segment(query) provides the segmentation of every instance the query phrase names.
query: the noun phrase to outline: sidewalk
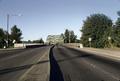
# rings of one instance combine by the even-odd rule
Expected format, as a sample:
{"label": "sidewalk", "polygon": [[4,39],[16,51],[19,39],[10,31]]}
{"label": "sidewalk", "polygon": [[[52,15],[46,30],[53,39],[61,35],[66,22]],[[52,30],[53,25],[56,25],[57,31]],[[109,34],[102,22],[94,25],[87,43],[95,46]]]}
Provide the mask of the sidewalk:
{"label": "sidewalk", "polygon": [[80,48],[76,47],[72,47],[70,48],[74,48],[78,50],[91,53],[97,55],[109,58],[120,61],[120,50],[118,49],[113,50],[115,49],[104,49],[90,48]]}
{"label": "sidewalk", "polygon": [[34,64],[27,72],[26,71],[22,77],[19,77],[21,78],[17,81],[48,81],[49,80],[49,76],[50,72],[49,74],[50,69],[49,56],[49,52],[51,50],[49,50],[47,51],[46,51],[44,55],[41,57],[40,58],[38,62],[39,63]]}

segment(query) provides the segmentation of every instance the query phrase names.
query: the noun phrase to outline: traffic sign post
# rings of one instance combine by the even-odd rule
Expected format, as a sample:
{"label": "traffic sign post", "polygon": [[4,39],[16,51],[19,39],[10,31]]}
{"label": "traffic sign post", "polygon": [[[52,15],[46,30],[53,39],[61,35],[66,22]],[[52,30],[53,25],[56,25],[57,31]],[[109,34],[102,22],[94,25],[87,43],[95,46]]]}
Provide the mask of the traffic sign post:
{"label": "traffic sign post", "polygon": [[111,38],[109,35],[108,39],[110,46],[111,47],[112,47]]}
{"label": "traffic sign post", "polygon": [[91,48],[91,44],[92,38],[90,38],[88,39],[90,48]]}

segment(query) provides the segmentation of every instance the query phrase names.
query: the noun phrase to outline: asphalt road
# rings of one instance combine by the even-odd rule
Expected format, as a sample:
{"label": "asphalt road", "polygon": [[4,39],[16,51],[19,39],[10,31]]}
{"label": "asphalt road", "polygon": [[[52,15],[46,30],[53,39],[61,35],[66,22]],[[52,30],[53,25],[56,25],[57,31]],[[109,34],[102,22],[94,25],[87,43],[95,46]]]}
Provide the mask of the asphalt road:
{"label": "asphalt road", "polygon": [[[97,56],[93,54],[87,53],[73,49],[61,46],[56,46],[52,48],[51,48],[49,56],[50,60],[50,77],[48,77],[50,81],[120,81],[120,62],[110,59],[103,57]],[[43,46],[43,47],[31,49],[11,50],[4,51],[6,50],[0,51],[0,81],[17,81],[31,66],[37,63],[39,59],[51,46]]]}
{"label": "asphalt road", "polygon": [[110,59],[102,57],[87,53],[73,49],[61,46],[56,46],[52,48],[51,47],[50,56],[50,62],[51,66],[50,75],[50,81],[120,81],[120,62]]}
{"label": "asphalt road", "polygon": [[29,68],[33,65],[38,62],[39,58],[51,47],[49,46],[42,46],[44,47],[36,48],[23,49],[13,50],[6,50],[8,51],[4,50],[0,51],[0,81],[17,81]]}

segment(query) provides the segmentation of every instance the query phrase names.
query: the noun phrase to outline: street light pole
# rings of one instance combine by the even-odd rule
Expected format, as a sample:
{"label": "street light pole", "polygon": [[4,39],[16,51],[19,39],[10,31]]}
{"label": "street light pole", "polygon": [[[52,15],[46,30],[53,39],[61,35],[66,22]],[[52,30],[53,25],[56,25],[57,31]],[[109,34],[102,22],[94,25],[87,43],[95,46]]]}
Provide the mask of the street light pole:
{"label": "street light pole", "polygon": [[7,38],[6,42],[7,46],[6,44],[7,48],[9,47],[9,24],[10,16],[23,16],[20,14],[16,15],[15,13],[15,15],[11,15],[7,14]]}
{"label": "street light pole", "polygon": [[8,48],[9,46],[9,19],[10,15],[8,13],[7,15],[7,41],[6,42]]}
{"label": "street light pole", "polygon": [[69,33],[69,44],[71,42],[70,39],[70,30]]}

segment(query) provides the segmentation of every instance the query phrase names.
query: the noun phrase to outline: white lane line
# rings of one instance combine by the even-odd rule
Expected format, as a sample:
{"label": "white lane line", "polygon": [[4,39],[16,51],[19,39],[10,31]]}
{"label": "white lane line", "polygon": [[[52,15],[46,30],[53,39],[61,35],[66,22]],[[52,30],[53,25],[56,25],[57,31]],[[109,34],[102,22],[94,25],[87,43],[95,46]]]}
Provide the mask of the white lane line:
{"label": "white lane line", "polygon": [[[25,79],[26,75],[37,65],[34,65],[24,73],[17,81],[22,81],[23,79],[24,77]],[[48,55],[48,51],[46,52],[39,58],[38,62],[43,59],[46,55],[47,53]]]}

